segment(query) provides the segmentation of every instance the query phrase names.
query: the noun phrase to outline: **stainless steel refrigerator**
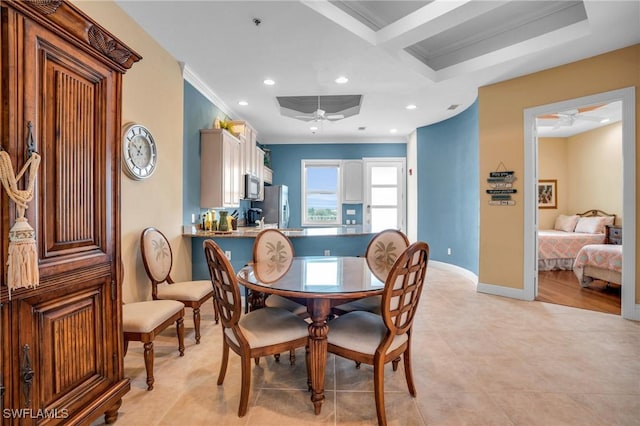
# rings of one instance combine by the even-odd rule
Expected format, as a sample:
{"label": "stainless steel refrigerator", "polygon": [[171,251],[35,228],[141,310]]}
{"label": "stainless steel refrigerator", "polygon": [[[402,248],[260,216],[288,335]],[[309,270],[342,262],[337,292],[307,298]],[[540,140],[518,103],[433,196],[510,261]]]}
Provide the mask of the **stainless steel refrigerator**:
{"label": "stainless steel refrigerator", "polygon": [[252,206],[262,208],[263,215],[265,224],[277,224],[277,228],[288,228],[290,212],[288,198],[288,187],[285,185],[264,186],[264,201],[260,202],[253,202]]}

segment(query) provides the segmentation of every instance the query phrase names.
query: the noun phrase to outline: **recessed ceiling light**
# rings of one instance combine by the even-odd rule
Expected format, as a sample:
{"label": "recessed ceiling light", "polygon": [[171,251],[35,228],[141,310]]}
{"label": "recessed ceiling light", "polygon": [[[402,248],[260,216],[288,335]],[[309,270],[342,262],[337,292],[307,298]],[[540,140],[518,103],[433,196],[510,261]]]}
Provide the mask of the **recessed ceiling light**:
{"label": "recessed ceiling light", "polygon": [[397,133],[397,129],[393,128],[391,130],[390,128],[390,133]]}
{"label": "recessed ceiling light", "polygon": [[337,78],[336,77],[335,82],[338,84],[344,84],[348,82],[349,80],[348,78],[344,76],[341,76]]}
{"label": "recessed ceiling light", "polygon": [[311,126],[310,129],[311,131],[315,131],[318,130],[318,127],[314,126]]}
{"label": "recessed ceiling light", "polygon": [[450,110],[454,110],[459,107],[459,104],[452,104],[446,109]]}
{"label": "recessed ceiling light", "polygon": [[411,110],[413,110],[417,108],[417,106],[413,104],[410,104],[406,106],[406,109]]}
{"label": "recessed ceiling light", "polygon": [[600,123],[605,124],[603,123],[607,123],[611,121],[610,118],[604,118],[600,120]]}
{"label": "recessed ceiling light", "polygon": [[242,106],[247,106],[248,104],[248,102],[244,100],[241,100],[237,103]]}
{"label": "recessed ceiling light", "polygon": [[271,79],[266,79],[262,82],[266,85],[275,85],[275,81]]}

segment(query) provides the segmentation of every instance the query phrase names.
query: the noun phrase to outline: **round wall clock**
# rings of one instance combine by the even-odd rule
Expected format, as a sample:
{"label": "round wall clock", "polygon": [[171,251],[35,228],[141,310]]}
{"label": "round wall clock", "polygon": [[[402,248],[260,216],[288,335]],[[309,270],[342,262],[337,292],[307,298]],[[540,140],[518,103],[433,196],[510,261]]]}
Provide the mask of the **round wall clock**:
{"label": "round wall clock", "polygon": [[129,124],[125,126],[123,133],[123,151],[122,156],[125,173],[134,180],[141,180],[150,177],[153,173],[156,167],[157,161],[157,151],[154,139],[150,131],[144,126],[137,124]]}

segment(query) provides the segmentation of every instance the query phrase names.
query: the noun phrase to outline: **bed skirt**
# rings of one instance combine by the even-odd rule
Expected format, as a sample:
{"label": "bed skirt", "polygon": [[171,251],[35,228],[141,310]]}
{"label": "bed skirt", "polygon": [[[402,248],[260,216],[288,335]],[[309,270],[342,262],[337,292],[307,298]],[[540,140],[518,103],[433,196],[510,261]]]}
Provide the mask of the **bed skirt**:
{"label": "bed skirt", "polygon": [[560,259],[538,259],[538,271],[564,270],[572,270],[575,258],[564,258]]}

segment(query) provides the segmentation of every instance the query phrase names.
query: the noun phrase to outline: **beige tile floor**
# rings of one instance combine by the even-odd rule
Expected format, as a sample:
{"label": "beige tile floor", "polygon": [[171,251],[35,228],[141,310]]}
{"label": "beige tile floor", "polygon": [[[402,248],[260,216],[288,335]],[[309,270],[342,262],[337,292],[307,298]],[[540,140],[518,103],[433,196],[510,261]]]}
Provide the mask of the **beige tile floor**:
{"label": "beige tile floor", "polygon": [[[418,397],[412,398],[408,393],[402,367],[395,373],[387,367],[385,396],[388,424],[394,425],[640,425],[640,323],[624,320],[617,316],[538,302],[526,302],[478,293],[470,280],[431,265],[414,326],[413,364]],[[307,390],[303,350],[298,352],[295,366],[268,358],[253,368],[248,414],[242,418],[237,417],[240,386],[239,358],[232,352],[224,385],[217,387],[216,382],[221,355],[221,330],[213,321],[213,308],[209,304],[203,313],[201,344],[195,345],[190,314],[186,316],[185,356],[179,358],[174,327],[167,330],[155,340],[155,389],[147,392],[141,343],[131,342],[125,361],[125,373],[131,380],[131,391],[124,397],[117,426],[138,425],[370,425],[376,423],[371,367],[363,365],[358,371],[351,361],[328,356],[325,399],[320,416],[314,414]]]}

